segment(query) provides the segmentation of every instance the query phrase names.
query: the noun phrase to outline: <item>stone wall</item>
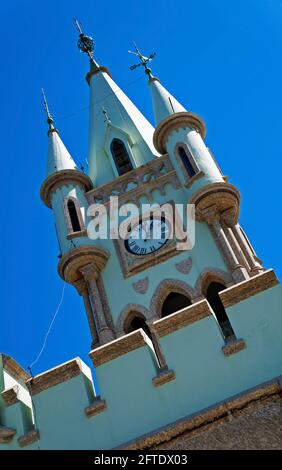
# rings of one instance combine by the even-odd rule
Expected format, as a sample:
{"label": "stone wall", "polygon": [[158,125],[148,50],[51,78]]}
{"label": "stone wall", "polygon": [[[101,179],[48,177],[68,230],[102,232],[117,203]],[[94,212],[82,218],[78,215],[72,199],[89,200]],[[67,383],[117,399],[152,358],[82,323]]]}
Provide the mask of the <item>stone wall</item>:
{"label": "stone wall", "polygon": [[282,449],[282,394],[275,394],[270,397],[264,398],[250,403],[240,410],[230,412],[229,416],[219,419],[208,425],[202,426],[192,431],[185,432],[177,437],[167,442],[154,447],[154,449],[187,450],[221,450],[225,449],[230,450],[249,449],[247,450],[265,449]]}

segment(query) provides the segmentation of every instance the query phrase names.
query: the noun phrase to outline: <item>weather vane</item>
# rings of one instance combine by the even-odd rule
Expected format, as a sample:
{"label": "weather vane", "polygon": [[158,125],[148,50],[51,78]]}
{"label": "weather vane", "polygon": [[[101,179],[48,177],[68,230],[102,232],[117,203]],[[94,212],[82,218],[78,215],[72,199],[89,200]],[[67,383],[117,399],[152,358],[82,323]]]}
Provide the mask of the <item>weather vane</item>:
{"label": "weather vane", "polygon": [[135,55],[140,59],[140,63],[130,66],[130,70],[134,70],[135,69],[139,66],[143,66],[145,70],[145,73],[149,75],[150,77],[152,76],[152,72],[151,69],[146,65],[155,57],[156,53],[157,52],[154,52],[150,55],[147,57],[142,54],[134,42],[133,45],[134,43],[135,52],[129,50],[128,52],[131,54]]}
{"label": "weather vane", "polygon": [[93,60],[93,52],[95,43],[94,42],[93,38],[89,36],[86,36],[83,32],[81,23],[75,18],[74,19],[75,25],[79,34],[79,38],[77,44],[78,47],[81,52],[86,53],[89,57],[89,58]]}

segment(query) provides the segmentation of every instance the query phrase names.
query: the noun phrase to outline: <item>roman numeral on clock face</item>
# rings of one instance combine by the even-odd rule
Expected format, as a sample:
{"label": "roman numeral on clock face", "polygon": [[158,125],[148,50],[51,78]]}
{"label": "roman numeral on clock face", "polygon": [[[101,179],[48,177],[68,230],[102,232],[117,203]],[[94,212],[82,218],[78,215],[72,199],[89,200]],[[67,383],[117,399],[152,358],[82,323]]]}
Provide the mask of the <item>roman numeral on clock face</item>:
{"label": "roman numeral on clock face", "polygon": [[169,237],[170,230],[169,225],[165,220],[161,220],[156,218],[156,219],[147,220],[147,219],[133,227],[129,235],[128,239],[124,242],[126,250],[131,253],[135,255],[143,256],[151,254],[157,251],[163,247],[166,243]]}

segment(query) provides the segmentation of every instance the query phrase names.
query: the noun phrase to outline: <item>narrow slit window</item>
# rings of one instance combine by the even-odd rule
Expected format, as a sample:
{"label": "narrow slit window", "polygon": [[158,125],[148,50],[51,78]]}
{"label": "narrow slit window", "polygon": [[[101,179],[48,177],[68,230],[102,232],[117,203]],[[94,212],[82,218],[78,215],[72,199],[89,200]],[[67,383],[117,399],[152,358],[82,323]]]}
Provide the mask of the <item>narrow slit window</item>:
{"label": "narrow slit window", "polygon": [[69,199],[67,203],[67,206],[71,224],[72,230],[74,232],[76,232],[81,231],[81,227],[77,211],[77,208],[75,202],[71,199]]}
{"label": "narrow slit window", "polygon": [[130,158],[129,154],[124,143],[119,139],[113,139],[112,143],[111,144],[111,151],[117,170],[119,175],[122,175],[132,170],[133,168]]}
{"label": "narrow slit window", "polygon": [[178,154],[190,178],[194,176],[197,172],[195,169],[194,165],[192,164],[192,160],[193,158],[189,150],[188,149],[183,147],[184,146],[179,146],[177,152],[178,150]]}

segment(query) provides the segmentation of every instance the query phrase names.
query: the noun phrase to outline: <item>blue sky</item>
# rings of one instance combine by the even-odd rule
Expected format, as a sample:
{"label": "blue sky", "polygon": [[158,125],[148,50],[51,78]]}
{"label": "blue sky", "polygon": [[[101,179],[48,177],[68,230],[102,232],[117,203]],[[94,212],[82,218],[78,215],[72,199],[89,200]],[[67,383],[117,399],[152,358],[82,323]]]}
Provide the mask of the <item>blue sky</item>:
{"label": "blue sky", "polygon": [[[167,3],[160,0],[94,2],[90,0],[57,0],[56,5],[47,1],[16,0],[1,5],[1,112],[2,116],[1,239],[1,307],[0,351],[10,354],[25,367],[33,361],[41,347],[44,336],[60,299],[63,285],[57,274],[58,248],[51,211],[40,202],[39,189],[45,175],[47,146],[46,125],[40,99],[40,88],[44,86],[56,124],[65,143],[79,164],[87,157],[88,131],[88,88],[84,78],[89,64],[76,48],[77,35],[71,19],[76,15],[82,22],[86,32],[96,39],[95,55],[99,63],[108,67],[116,81],[148,118],[152,121],[152,108],[145,76],[140,69],[131,72],[132,57],[127,53],[134,39],[145,54],[158,51],[152,69],[168,89],[189,109],[201,115],[207,126],[207,142],[223,171],[242,193],[241,223],[266,267],[273,267],[281,276],[281,225],[280,204],[282,136],[282,93],[281,89],[282,59],[282,0],[176,0]],[[43,355],[33,371],[37,373],[76,356],[88,361],[90,338],[81,299],[71,286],[66,286],[64,302],[52,330]]]}

